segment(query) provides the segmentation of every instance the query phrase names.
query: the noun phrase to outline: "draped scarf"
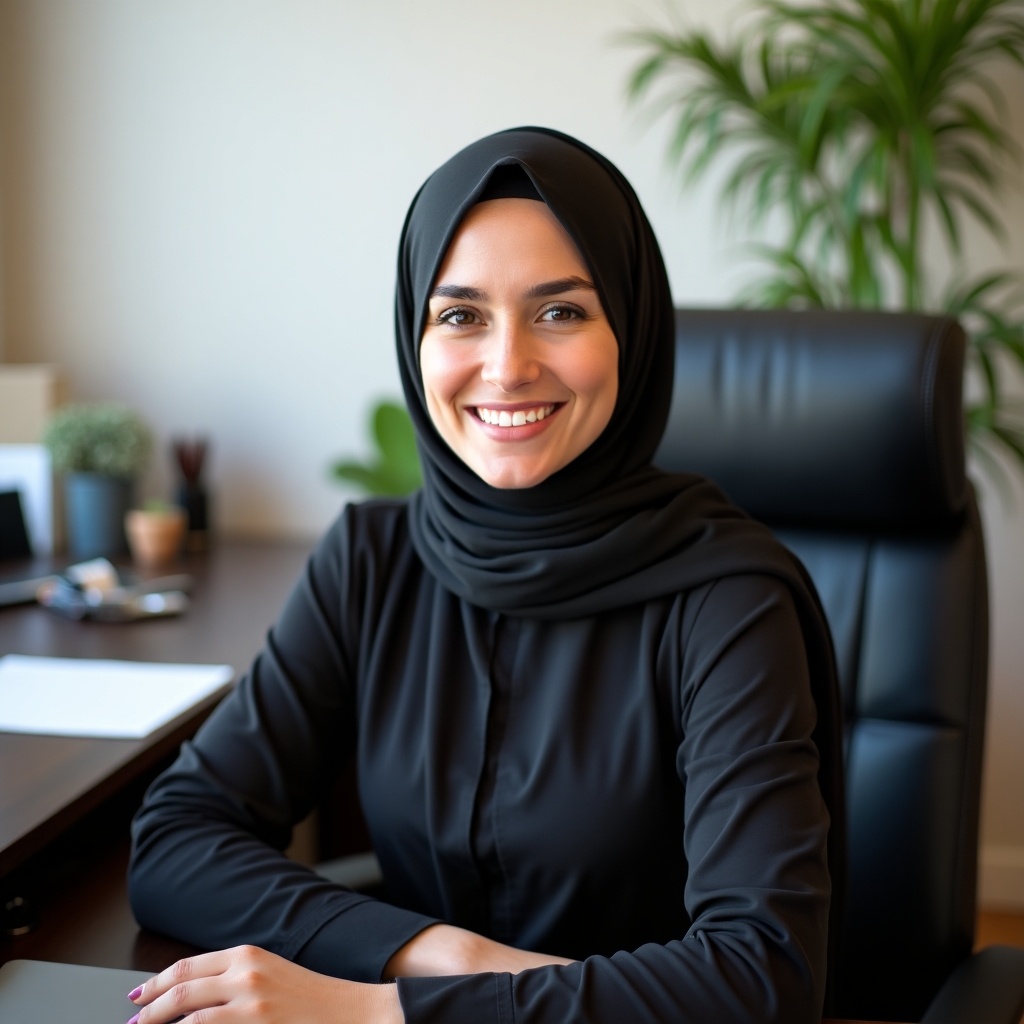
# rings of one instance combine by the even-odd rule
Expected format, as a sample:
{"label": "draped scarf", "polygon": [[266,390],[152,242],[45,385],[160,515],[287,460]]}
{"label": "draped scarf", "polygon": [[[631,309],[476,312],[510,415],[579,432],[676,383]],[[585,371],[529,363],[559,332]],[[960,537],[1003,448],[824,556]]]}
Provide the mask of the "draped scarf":
{"label": "draped scarf", "polygon": [[[674,350],[674,310],[666,271],[654,233],[630,184],[607,159],[575,139],[547,129],[520,128],[488,136],[457,153],[427,180],[412,203],[401,237],[396,300],[396,332],[401,378],[420,453],[425,485],[409,503],[413,545],[430,572],[452,592],[472,603],[505,614],[550,619],[584,616],[678,592],[720,576],[770,562],[778,569],[787,560],[768,531],[739,512],[712,483],[696,475],[663,473],[650,464],[665,426],[671,399]],[[451,239],[469,208],[483,197],[495,170],[516,166],[566,230],[589,269],[619,346],[617,402],[609,424],[595,442],[572,462],[533,488],[500,489],[483,482],[448,446],[430,422],[419,365],[419,347],[431,289]]]}

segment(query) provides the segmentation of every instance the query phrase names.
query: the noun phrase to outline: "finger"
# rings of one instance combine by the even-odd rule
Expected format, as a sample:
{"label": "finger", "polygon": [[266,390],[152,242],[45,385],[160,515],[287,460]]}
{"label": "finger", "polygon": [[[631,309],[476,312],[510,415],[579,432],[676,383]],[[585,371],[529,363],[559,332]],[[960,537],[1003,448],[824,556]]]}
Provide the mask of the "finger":
{"label": "finger", "polygon": [[220,976],[195,978],[175,985],[140,1008],[127,1024],[166,1024],[184,1020],[193,1021],[192,1014],[198,1014],[201,1010],[203,1022],[209,1020],[209,1012],[225,1005],[229,998],[223,990],[223,984]]}
{"label": "finger", "polygon": [[216,951],[177,961],[169,967],[128,994],[128,998],[138,1006],[146,1006],[178,985],[190,982],[196,979],[220,975],[226,970],[230,962],[226,951]]}

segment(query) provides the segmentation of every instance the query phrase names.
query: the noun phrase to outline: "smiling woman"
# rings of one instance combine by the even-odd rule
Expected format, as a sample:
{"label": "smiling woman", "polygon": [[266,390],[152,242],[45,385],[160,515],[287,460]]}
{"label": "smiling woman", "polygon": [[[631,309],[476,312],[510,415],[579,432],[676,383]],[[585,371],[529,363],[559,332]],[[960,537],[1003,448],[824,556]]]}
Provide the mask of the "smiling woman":
{"label": "smiling woman", "polygon": [[[528,127],[492,135],[462,150],[430,177],[414,200],[400,242],[395,322],[399,367],[424,473],[424,487],[410,497],[350,505],[322,540],[251,670],[151,790],[135,824],[130,896],[140,923],[216,951],[181,963],[132,993],[144,1024],[214,1007],[210,1021],[474,1024],[691,1024],[720,1020],[818,1022],[824,1001],[832,879],[841,859],[839,754],[835,673],[822,613],[804,571],[777,542],[698,475],[667,475],[650,465],[667,417],[672,381],[674,312],[660,250],[632,188],[604,157],[560,133]],[[356,762],[361,804],[385,881],[383,899],[345,889],[284,857],[292,826],[323,799],[349,760]]]}
{"label": "smiling woman", "polygon": [[436,429],[459,458],[487,483],[498,488],[533,487],[569,463],[593,443],[610,421],[618,390],[618,345],[588,271],[570,237],[545,204],[532,199],[503,198],[479,202],[462,221],[438,273],[420,348],[420,365],[428,409]]}

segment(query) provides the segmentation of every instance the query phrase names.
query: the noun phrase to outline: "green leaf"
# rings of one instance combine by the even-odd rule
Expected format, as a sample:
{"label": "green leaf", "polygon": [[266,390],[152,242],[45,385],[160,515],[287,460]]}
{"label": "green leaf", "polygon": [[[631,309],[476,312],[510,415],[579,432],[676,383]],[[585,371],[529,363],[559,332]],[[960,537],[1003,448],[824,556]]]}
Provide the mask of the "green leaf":
{"label": "green leaf", "polygon": [[[667,30],[633,35],[639,58],[628,88],[631,101],[673,122],[669,156],[685,187],[715,167],[722,210],[742,226],[758,271],[739,296],[740,301],[787,306],[891,306],[893,281],[901,288],[898,301],[909,308],[948,308],[961,318],[969,337],[968,355],[991,402],[990,411],[978,406],[968,420],[973,445],[989,451],[1010,450],[1006,374],[1024,369],[1024,300],[1009,275],[999,272],[952,284],[933,267],[963,267],[969,228],[980,227],[997,240],[1005,235],[999,185],[1020,167],[1020,147],[1010,133],[1006,95],[1020,94],[1024,64],[1024,3],[1020,0],[762,0],[720,40],[683,26],[681,16]],[[784,244],[766,246],[763,232],[769,225]]]}
{"label": "green leaf", "polygon": [[402,496],[415,490],[423,483],[414,432],[407,410],[400,404],[385,400],[377,403],[371,411],[371,434],[376,446],[375,457],[369,461],[341,460],[330,468],[334,478],[347,482],[372,495]]}

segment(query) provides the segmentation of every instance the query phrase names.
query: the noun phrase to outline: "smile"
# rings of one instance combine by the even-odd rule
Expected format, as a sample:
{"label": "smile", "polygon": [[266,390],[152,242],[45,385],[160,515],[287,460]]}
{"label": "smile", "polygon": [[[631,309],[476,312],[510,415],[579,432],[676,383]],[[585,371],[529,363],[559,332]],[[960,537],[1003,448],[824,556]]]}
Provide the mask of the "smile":
{"label": "smile", "polygon": [[515,427],[537,422],[543,420],[554,411],[556,407],[553,403],[525,409],[520,409],[510,412],[506,410],[498,410],[478,406],[475,411],[479,419],[488,424],[503,427]]}

